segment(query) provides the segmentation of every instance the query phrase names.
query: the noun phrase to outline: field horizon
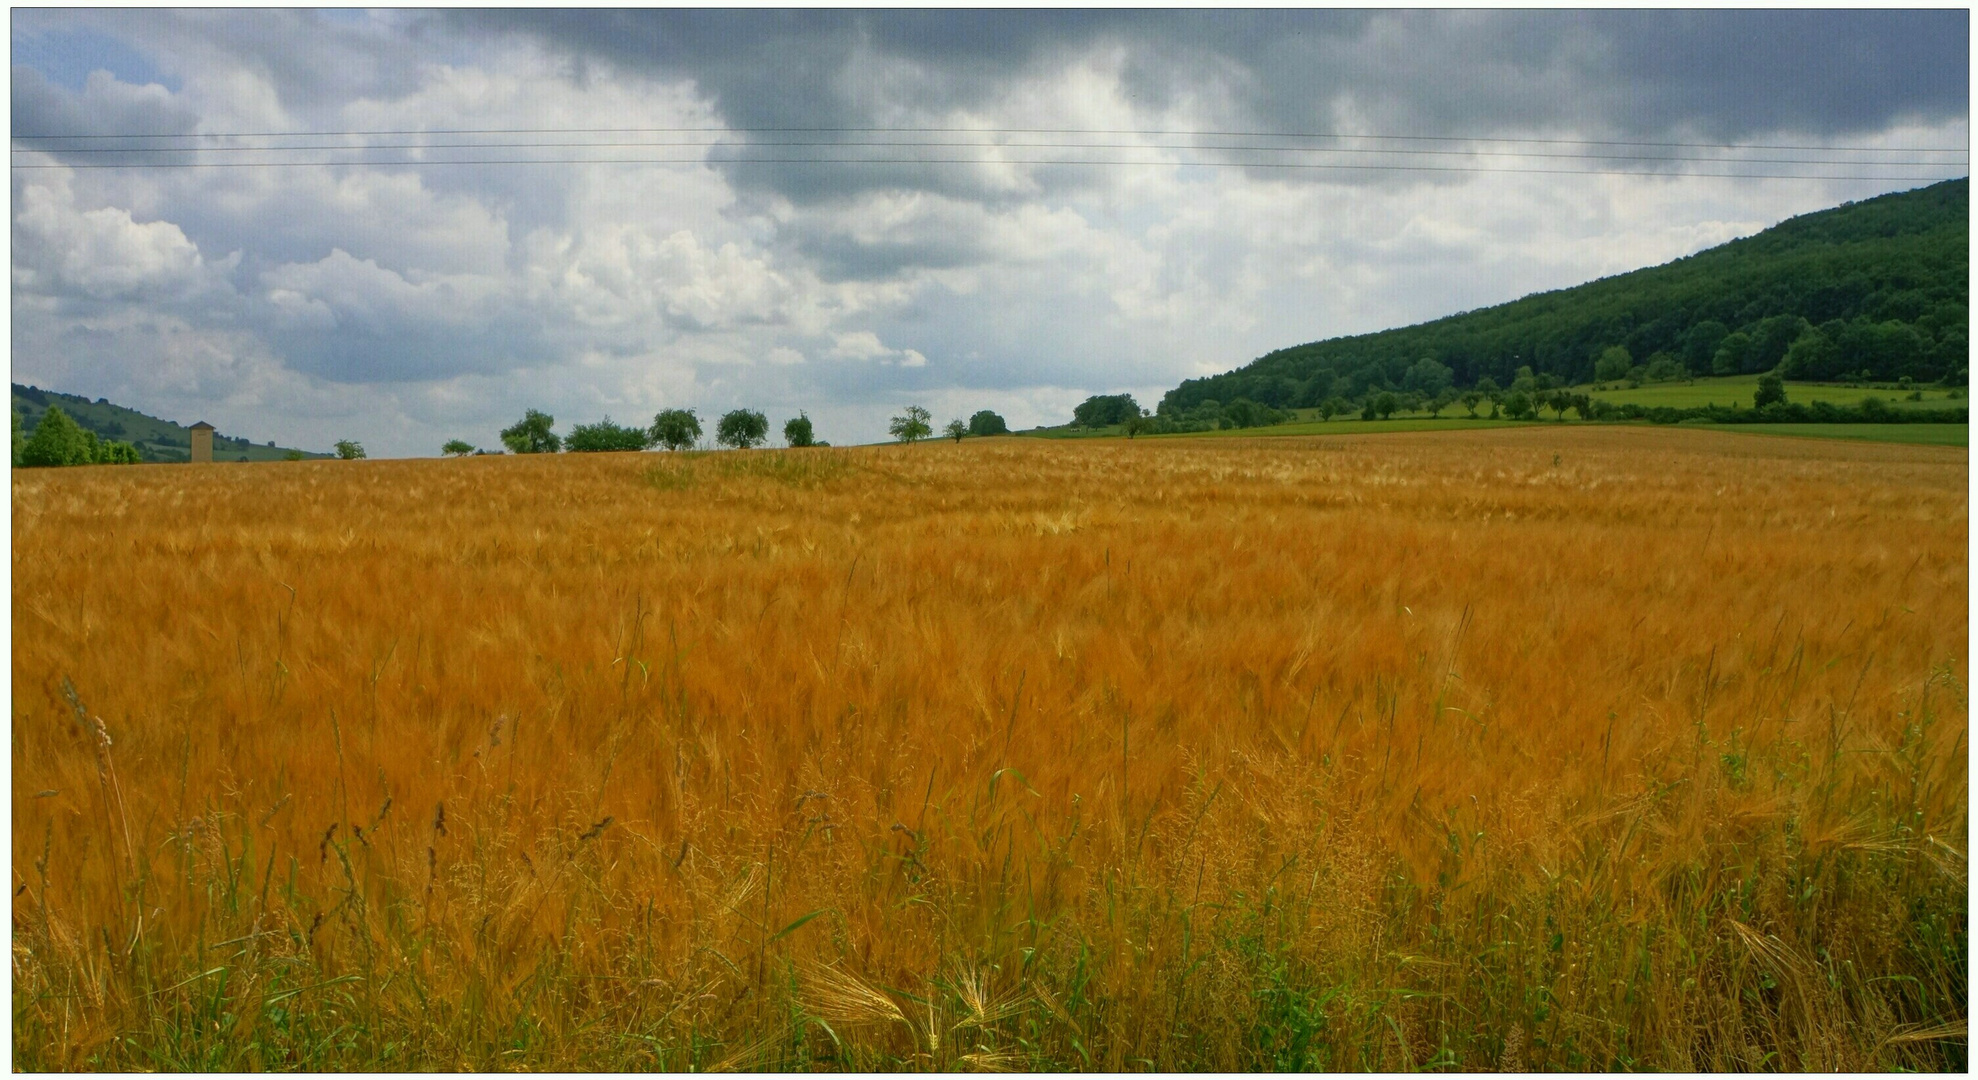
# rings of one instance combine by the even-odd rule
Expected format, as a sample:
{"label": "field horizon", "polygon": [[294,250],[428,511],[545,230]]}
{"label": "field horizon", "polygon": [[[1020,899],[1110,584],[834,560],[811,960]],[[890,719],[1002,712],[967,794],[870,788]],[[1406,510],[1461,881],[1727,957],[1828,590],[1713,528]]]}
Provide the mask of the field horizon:
{"label": "field horizon", "polygon": [[1963,1070],[1966,1058],[1968,450],[1820,439],[1748,439],[1715,429],[1541,424],[1407,434],[1096,440],[979,439],[929,446],[30,470],[14,472],[14,1064],[21,1069]]}

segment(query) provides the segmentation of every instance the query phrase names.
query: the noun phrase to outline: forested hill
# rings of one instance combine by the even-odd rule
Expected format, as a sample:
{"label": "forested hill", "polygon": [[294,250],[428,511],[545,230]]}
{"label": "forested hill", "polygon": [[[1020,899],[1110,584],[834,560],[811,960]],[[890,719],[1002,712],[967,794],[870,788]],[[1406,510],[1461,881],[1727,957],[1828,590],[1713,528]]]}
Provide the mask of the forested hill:
{"label": "forested hill", "polygon": [[[22,433],[31,435],[51,404],[60,408],[86,430],[93,431],[102,439],[130,442],[135,445],[144,462],[185,462],[190,457],[190,433],[187,427],[98,399],[11,384],[11,407]],[[261,444],[215,431],[213,447],[215,461],[254,461],[281,460],[291,455],[290,448],[276,446],[272,441]],[[304,452],[304,457],[315,458],[332,455]]]}
{"label": "forested hill", "polygon": [[1608,360],[1599,378],[1611,378],[1623,346],[1630,365],[1672,372],[1678,364],[1699,375],[1773,371],[1791,350],[1789,378],[1820,380],[1847,378],[1963,382],[1968,358],[1968,177],[1803,215],[1756,234],[1669,263],[1404,328],[1316,342],[1274,351],[1233,372],[1184,382],[1164,397],[1160,411],[1171,414],[1210,401],[1245,399],[1281,408],[1316,405],[1329,398],[1355,401],[1374,391],[1437,390],[1430,383],[1468,387],[1484,376],[1508,386],[1521,365],[1571,384],[1595,379],[1597,360]]}

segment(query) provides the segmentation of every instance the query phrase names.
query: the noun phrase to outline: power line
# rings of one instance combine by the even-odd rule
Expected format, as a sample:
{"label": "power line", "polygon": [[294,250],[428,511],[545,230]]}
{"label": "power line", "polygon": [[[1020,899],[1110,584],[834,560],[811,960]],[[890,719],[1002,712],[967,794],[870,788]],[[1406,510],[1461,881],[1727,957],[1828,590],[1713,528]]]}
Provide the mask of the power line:
{"label": "power line", "polygon": [[1585,154],[1491,150],[1403,149],[1352,147],[1211,146],[1169,147],[1130,143],[1046,142],[817,140],[737,143],[724,141],[697,140],[691,141],[593,141],[370,144],[363,146],[312,144],[281,146],[213,147],[96,147],[60,149],[14,148],[13,153],[58,153],[63,155],[265,153],[290,151],[467,150],[550,148],[755,148],[759,147],[876,148],[1124,149],[1317,154],[1392,155],[1668,162],[1708,162],[1734,164],[1848,165],[1883,167],[1924,167],[1962,164],[1942,161],[1779,158],[1734,158],[1699,156],[1633,154]]}
{"label": "power line", "polygon": [[13,139],[41,141],[88,139],[177,139],[379,137],[424,135],[619,134],[689,133],[706,132],[737,134],[989,134],[1126,135],[1156,137],[1203,137],[1362,140],[1418,142],[1469,142],[1499,144],[1613,146],[1653,148],[1884,153],[1965,153],[1969,147],[1892,147],[1547,138],[1497,136],[1358,134],[1334,132],[1228,131],[1211,130],[982,127],[880,127],[677,126],[671,127],[398,129],[373,130],[201,133],[12,134]]}
{"label": "power line", "polygon": [[400,167],[515,165],[669,165],[699,166],[745,164],[846,165],[994,165],[1187,167],[1256,169],[1552,175],[1592,175],[1841,181],[1936,181],[1954,178],[1942,176],[1836,175],[1590,169],[1492,168],[1424,165],[1257,162],[1158,162],[1094,159],[870,158],[752,158],[710,160],[703,158],[540,158],[452,159],[436,161],[177,162],[68,164],[12,164],[12,169],[245,169],[268,168]]}

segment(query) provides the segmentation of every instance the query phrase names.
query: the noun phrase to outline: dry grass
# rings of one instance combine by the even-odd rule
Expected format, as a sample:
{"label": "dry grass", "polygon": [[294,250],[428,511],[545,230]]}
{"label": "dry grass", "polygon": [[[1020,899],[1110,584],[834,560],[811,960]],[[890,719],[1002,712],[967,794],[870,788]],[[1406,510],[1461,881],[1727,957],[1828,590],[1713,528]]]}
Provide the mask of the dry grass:
{"label": "dry grass", "polygon": [[1958,1069],[1965,1065],[1967,452],[1655,430],[1535,429],[1366,438],[1057,443],[997,439],[917,448],[53,470],[14,474],[14,1049],[16,1068],[1373,1068]]}

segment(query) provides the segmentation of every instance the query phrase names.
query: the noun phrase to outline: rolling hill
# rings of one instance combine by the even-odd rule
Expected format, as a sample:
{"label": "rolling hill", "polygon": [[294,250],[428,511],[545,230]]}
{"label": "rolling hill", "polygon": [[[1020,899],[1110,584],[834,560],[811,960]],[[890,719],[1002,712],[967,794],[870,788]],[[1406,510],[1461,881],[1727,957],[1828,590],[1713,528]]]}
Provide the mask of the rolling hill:
{"label": "rolling hill", "polygon": [[[1626,349],[1637,366],[1668,359],[1697,374],[1739,375],[1771,370],[1804,338],[1789,377],[1965,382],[1968,345],[1968,179],[1958,179],[1796,217],[1765,231],[1665,264],[1403,328],[1278,349],[1230,373],[1185,381],[1162,398],[1161,413],[1177,414],[1211,400],[1224,403],[1245,399],[1279,408],[1310,407],[1330,398],[1358,400],[1372,391],[1417,389],[1416,383],[1438,377],[1464,388],[1485,377],[1507,386],[1522,365],[1571,385],[1594,379],[1596,360],[1616,345]],[[1449,369],[1413,371],[1425,357]]]}
{"label": "rolling hill", "polygon": [[[190,428],[99,399],[95,399],[12,383],[11,399],[13,412],[20,417],[23,433],[31,433],[51,405],[58,405],[81,426],[103,438],[134,443],[146,462],[183,462],[190,459]],[[267,461],[287,459],[293,449],[277,446],[271,441],[259,443],[215,431],[214,440],[214,461]],[[330,454],[302,451],[306,458],[334,457]]]}

